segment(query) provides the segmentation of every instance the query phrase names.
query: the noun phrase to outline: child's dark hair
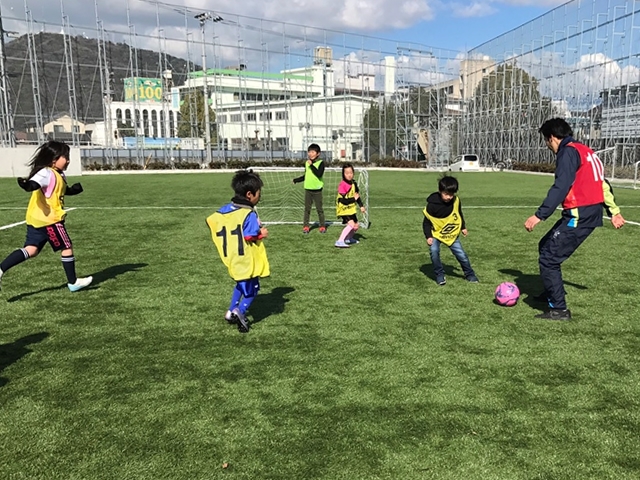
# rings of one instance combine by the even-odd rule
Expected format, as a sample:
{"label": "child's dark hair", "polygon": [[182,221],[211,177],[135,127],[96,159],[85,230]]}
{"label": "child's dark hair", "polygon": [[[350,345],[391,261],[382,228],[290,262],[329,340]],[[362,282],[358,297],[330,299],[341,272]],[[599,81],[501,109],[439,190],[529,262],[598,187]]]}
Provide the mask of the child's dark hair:
{"label": "child's dark hair", "polygon": [[250,192],[255,195],[258,190],[262,190],[263,182],[259,175],[251,170],[240,170],[235,173],[231,183],[232,188],[237,196],[246,197],[247,192]]}
{"label": "child's dark hair", "polygon": [[307,151],[314,151],[318,154],[322,153],[321,152],[321,149],[319,145],[314,143],[309,145]]}
{"label": "child's dark hair", "polygon": [[447,175],[443,175],[439,180],[438,187],[440,193],[446,193],[450,195],[454,195],[457,193],[459,186],[457,179],[455,177]]}
{"label": "child's dark hair", "polygon": [[28,177],[30,178],[43,168],[47,167],[51,167],[53,163],[61,157],[69,158],[70,148],[66,143],[57,141],[48,141],[40,146],[35,153],[28,165],[32,168]]}
{"label": "child's dark hair", "polygon": [[539,129],[539,134],[540,132],[547,141],[552,135],[559,139],[563,139],[574,135],[570,126],[564,119],[560,118],[554,118],[549,120],[545,121]]}
{"label": "child's dark hair", "polygon": [[345,180],[346,180],[345,175],[345,170],[350,169],[355,172],[353,165],[349,163],[344,163],[342,166],[342,179]]}

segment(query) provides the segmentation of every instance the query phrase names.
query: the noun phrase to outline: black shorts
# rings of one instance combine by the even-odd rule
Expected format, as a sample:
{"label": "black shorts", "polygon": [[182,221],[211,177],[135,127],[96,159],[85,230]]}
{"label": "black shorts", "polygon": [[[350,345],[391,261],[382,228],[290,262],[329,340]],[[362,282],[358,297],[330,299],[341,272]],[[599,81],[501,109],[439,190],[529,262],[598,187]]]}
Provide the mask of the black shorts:
{"label": "black shorts", "polygon": [[72,248],[72,243],[63,222],[43,227],[37,228],[27,224],[27,233],[24,247],[33,246],[37,247],[39,251],[48,243],[50,244],[54,252]]}
{"label": "black shorts", "polygon": [[358,215],[355,214],[351,215],[341,216],[342,222],[342,224],[346,224],[350,221],[354,221],[357,225],[358,221],[357,216]]}

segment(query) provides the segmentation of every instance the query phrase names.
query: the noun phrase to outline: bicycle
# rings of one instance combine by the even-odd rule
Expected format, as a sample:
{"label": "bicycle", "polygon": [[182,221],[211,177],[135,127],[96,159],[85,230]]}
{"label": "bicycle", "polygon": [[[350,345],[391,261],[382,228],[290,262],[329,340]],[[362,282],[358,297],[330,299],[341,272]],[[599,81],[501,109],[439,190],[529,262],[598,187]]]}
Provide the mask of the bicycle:
{"label": "bicycle", "polygon": [[492,171],[499,171],[501,172],[505,170],[513,170],[513,162],[510,158],[505,161],[495,161],[495,158],[491,165]]}

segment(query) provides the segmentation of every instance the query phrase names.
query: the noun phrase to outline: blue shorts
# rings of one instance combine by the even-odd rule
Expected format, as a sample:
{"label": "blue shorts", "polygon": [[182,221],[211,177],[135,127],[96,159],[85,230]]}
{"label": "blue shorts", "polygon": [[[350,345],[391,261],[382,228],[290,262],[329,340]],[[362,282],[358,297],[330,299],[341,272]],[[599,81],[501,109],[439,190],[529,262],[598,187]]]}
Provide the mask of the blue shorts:
{"label": "blue shorts", "polygon": [[259,276],[248,280],[238,281],[236,286],[242,293],[244,297],[252,297],[256,296],[260,288]]}
{"label": "blue shorts", "polygon": [[50,244],[54,252],[72,248],[72,243],[63,222],[60,222],[55,224],[37,228],[27,224],[27,232],[24,246],[36,246],[39,252],[48,243]]}

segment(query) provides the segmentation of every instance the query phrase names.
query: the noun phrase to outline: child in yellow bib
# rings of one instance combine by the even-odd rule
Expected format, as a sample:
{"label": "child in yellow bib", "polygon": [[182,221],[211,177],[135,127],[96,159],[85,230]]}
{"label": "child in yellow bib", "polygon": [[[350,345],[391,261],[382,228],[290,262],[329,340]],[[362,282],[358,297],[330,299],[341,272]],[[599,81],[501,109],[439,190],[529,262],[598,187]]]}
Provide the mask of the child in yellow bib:
{"label": "child in yellow bib", "polygon": [[223,263],[228,269],[230,276],[237,282],[233,292],[230,306],[224,318],[231,324],[237,324],[240,332],[245,334],[250,329],[246,314],[260,288],[259,279],[270,275],[270,268],[263,241],[268,235],[267,229],[262,227],[254,207],[259,202],[263,183],[258,174],[248,170],[237,171],[231,185],[235,194],[231,201],[206,219],[211,232],[213,241]]}
{"label": "child in yellow bib", "polygon": [[456,195],[459,186],[456,178],[444,175],[439,181],[438,190],[427,198],[427,205],[424,211],[423,229],[425,237],[430,248],[430,253],[437,285],[446,285],[446,280],[444,268],[440,259],[440,244],[446,244],[461,265],[466,280],[472,283],[477,283],[478,279],[470,263],[469,259],[460,242],[459,238],[460,232],[466,237],[468,233],[465,223],[460,200]]}
{"label": "child in yellow bib", "polygon": [[70,147],[63,142],[49,141],[40,146],[29,164],[31,170],[28,179],[17,178],[19,186],[26,191],[32,193],[26,215],[27,233],[24,247],[14,251],[0,263],[0,280],[6,271],[28,259],[36,257],[48,242],[54,251],[61,251],[62,264],[67,278],[69,291],[75,292],[91,284],[92,277],[77,278],[72,243],[65,226],[66,213],[64,209],[64,197],[81,193],[83,190],[80,182],[68,187],[64,173],[69,163]]}
{"label": "child in yellow bib", "polygon": [[334,245],[339,248],[348,248],[350,245],[360,243],[357,239],[353,238],[359,227],[357,216],[358,209],[363,213],[366,211],[361,199],[358,186],[354,179],[354,169],[352,165],[348,163],[343,165],[342,170],[342,180],[338,188],[338,192],[336,200],[336,216],[342,219],[342,224],[345,226],[339,238]]}

